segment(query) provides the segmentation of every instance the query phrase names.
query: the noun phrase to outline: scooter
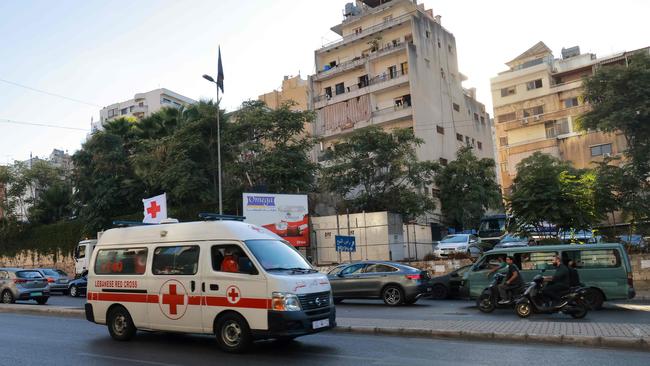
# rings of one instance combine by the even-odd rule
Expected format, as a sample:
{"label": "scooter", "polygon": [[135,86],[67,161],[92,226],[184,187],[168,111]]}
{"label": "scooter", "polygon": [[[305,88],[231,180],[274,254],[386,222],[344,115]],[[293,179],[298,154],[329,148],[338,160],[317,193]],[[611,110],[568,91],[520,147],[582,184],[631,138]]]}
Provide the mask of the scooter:
{"label": "scooter", "polygon": [[537,275],[519,298],[515,300],[515,311],[520,318],[527,318],[533,313],[551,314],[560,312],[571,316],[576,319],[584,318],[588,314],[589,307],[585,299],[588,289],[581,287],[572,287],[566,294],[562,296],[560,301],[555,304],[546,302],[542,294],[542,291],[544,279],[541,275]]}
{"label": "scooter", "polygon": [[502,300],[497,286],[504,281],[506,275],[501,273],[496,273],[491,282],[483,291],[477,300],[477,306],[481,312],[487,313],[491,313],[497,308],[511,308],[514,304],[519,295],[524,289],[520,287],[510,290],[512,292],[510,299],[507,303],[498,303]]}

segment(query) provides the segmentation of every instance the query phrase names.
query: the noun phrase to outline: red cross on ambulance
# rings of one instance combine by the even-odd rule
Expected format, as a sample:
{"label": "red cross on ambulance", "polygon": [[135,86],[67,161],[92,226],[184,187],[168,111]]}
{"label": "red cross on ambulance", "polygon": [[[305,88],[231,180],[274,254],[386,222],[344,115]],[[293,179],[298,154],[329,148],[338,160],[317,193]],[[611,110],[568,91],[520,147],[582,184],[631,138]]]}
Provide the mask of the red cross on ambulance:
{"label": "red cross on ambulance", "polygon": [[226,289],[227,300],[229,303],[234,304],[238,303],[241,298],[241,292],[237,286],[231,285]]}
{"label": "red cross on ambulance", "polygon": [[161,289],[160,306],[161,310],[165,316],[173,320],[180,319],[185,313],[188,303],[186,297],[186,292],[184,286],[179,282],[175,280],[171,280],[164,283]]}

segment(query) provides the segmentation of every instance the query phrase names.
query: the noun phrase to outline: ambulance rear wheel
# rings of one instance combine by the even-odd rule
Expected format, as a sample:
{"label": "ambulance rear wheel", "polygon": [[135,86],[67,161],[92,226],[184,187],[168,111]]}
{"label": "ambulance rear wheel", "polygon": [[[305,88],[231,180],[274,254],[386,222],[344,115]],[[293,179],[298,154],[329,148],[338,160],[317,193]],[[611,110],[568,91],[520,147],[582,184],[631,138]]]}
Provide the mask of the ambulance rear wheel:
{"label": "ambulance rear wheel", "polygon": [[109,311],[107,318],[107,324],[109,332],[112,338],[119,341],[128,341],[135,335],[136,331],[133,321],[128,311],[123,306],[117,306]]}
{"label": "ambulance rear wheel", "polygon": [[215,324],[215,332],[218,344],[223,351],[234,353],[244,352],[252,343],[252,337],[250,329],[247,322],[241,315],[234,313],[229,313],[220,317]]}

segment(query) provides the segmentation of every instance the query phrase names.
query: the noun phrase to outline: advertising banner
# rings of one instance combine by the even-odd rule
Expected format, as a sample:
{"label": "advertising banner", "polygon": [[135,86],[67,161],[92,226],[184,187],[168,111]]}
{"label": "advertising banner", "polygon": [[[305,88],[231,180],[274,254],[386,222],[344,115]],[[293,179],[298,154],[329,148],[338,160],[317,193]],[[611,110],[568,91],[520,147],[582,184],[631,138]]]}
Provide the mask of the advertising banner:
{"label": "advertising banner", "polygon": [[246,222],[264,227],[282,237],[296,247],[305,247],[309,246],[308,203],[307,195],[268,194],[264,193],[243,193],[243,213],[246,218]]}

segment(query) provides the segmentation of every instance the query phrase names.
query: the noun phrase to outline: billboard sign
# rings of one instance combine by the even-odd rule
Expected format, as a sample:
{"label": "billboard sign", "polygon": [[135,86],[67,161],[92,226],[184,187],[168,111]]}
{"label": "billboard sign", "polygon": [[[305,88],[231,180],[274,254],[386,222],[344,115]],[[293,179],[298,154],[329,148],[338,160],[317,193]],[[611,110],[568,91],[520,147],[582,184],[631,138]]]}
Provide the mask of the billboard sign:
{"label": "billboard sign", "polygon": [[243,193],[243,213],[246,218],[246,222],[264,227],[282,237],[296,247],[308,247],[310,235],[308,221],[308,200],[307,195],[272,194],[260,193]]}

